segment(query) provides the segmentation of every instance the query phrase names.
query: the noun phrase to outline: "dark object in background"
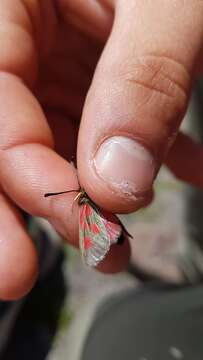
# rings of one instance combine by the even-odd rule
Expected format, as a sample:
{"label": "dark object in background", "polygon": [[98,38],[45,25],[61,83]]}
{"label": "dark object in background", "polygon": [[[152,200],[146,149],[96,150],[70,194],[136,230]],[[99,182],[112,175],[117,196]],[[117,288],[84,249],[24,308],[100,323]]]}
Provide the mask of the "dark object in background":
{"label": "dark object in background", "polygon": [[202,340],[203,326],[203,285],[186,287],[156,284],[151,284],[139,289],[131,290],[119,295],[112,297],[101,305],[98,310],[83,347],[83,353],[80,360],[110,360],[114,359],[119,360],[171,360],[175,359],[192,360],[203,360],[203,344]]}

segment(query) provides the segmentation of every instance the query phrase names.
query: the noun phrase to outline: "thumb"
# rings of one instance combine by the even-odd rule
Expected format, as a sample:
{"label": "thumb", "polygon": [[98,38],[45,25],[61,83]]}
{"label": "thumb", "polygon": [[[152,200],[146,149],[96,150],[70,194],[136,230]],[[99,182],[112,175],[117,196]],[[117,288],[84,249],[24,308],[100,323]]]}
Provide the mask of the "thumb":
{"label": "thumb", "polygon": [[153,183],[158,170],[174,140],[187,106],[193,76],[201,49],[203,38],[203,2],[199,1],[159,0],[154,1],[131,0],[127,2],[118,0],[115,12],[115,19],[112,32],[99,62],[85,105],[79,134],[78,153],[78,168],[80,182],[92,199],[101,206],[112,212],[129,212],[147,204],[151,198]]}

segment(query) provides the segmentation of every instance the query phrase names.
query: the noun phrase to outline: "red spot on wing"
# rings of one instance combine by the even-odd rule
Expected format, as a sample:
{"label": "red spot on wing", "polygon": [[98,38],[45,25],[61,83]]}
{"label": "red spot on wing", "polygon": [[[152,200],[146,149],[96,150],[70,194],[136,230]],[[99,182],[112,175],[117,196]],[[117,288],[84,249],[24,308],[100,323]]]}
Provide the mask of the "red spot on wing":
{"label": "red spot on wing", "polygon": [[86,236],[86,238],[85,236],[83,242],[84,246],[84,249],[87,250],[92,247],[92,242],[90,238]]}
{"label": "red spot on wing", "polygon": [[85,216],[88,217],[90,216],[92,211],[91,207],[87,202],[84,206],[85,210]]}
{"label": "red spot on wing", "polygon": [[84,219],[84,213],[82,207],[82,205],[79,212],[79,222],[81,227],[83,228],[84,222],[83,217]]}
{"label": "red spot on wing", "polygon": [[90,205],[86,203],[87,204],[83,204],[80,206],[79,215],[79,224],[82,230],[85,230],[87,227],[87,221],[89,224],[89,221],[87,220],[91,215],[91,207]]}
{"label": "red spot on wing", "polygon": [[92,225],[91,223],[91,231],[95,234],[99,234],[100,231],[98,227],[94,222]]}

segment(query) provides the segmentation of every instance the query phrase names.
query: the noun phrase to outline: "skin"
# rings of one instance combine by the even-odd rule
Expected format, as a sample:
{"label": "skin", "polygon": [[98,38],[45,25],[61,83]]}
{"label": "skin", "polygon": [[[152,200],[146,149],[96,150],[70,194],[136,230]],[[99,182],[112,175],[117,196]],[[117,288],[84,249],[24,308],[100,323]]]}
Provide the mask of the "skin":
{"label": "skin", "polygon": [[[78,174],[80,183],[96,203],[111,212],[127,212],[138,209],[149,202],[149,198],[126,200],[120,197],[118,193],[112,194],[108,186],[95,172],[89,160],[103,139],[112,135],[132,134],[154,154],[157,170],[165,161],[177,177],[201,188],[203,184],[202,160],[203,156],[202,147],[183,134],[178,133],[179,126],[186,110],[194,78],[202,73],[203,15],[203,1],[164,0],[85,0],[1,0],[0,5],[0,152],[0,230],[0,299],[15,299],[27,293],[37,277],[37,259],[35,251],[19,213],[19,207],[31,214],[47,218],[65,240],[74,246],[78,246],[78,204],[73,205],[74,193],[46,199],[42,196],[45,192],[79,188],[76,170],[66,161],[76,154],[77,147]],[[128,262],[130,250],[127,241],[123,247],[114,247],[98,270],[106,272],[117,272],[124,268]]]}

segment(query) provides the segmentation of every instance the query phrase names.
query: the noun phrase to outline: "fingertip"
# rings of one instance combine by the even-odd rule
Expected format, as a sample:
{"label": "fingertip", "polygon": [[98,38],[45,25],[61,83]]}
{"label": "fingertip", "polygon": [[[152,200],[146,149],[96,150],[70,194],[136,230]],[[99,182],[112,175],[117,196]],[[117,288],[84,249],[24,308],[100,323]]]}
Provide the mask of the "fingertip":
{"label": "fingertip", "polygon": [[3,251],[0,257],[0,272],[1,276],[0,289],[0,299],[6,301],[10,301],[19,299],[26,295],[33,287],[37,277],[38,271],[38,264],[37,255],[33,245],[27,242],[27,245],[20,250],[22,251],[16,251],[16,249],[8,249],[8,251]]}
{"label": "fingertip", "polygon": [[132,132],[127,134],[116,129],[105,129],[105,133],[98,134],[98,131],[90,130],[88,146],[86,146],[85,137],[86,129],[83,124],[80,131],[78,151],[78,172],[81,185],[93,201],[101,207],[113,213],[126,213],[138,210],[139,208],[144,207],[151,201],[153,190],[153,184],[157,174],[160,165],[156,153],[146,146],[142,140],[135,137]]}
{"label": "fingertip", "polygon": [[120,186],[107,182],[97,174],[93,168],[87,169],[83,168],[83,172],[81,176],[81,171],[79,171],[79,177],[81,185],[85,190],[90,198],[100,207],[112,213],[119,214],[124,213],[128,213],[136,211],[143,207],[148,206],[151,202],[154,195],[153,188],[148,189],[150,190],[136,192],[130,191],[125,187],[121,189]]}
{"label": "fingertip", "polygon": [[22,219],[19,213],[8,198],[4,194],[0,194],[0,210],[1,214],[0,221],[0,230],[1,228],[0,237],[0,300],[15,300],[25,295],[32,287],[36,279],[38,271],[38,261],[35,247],[30,237],[26,232]]}

